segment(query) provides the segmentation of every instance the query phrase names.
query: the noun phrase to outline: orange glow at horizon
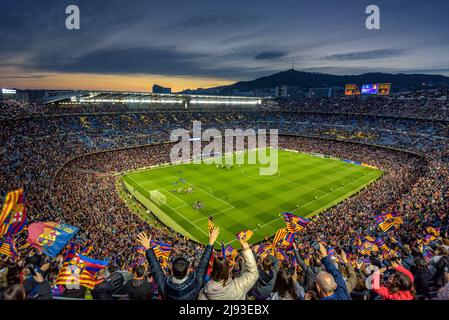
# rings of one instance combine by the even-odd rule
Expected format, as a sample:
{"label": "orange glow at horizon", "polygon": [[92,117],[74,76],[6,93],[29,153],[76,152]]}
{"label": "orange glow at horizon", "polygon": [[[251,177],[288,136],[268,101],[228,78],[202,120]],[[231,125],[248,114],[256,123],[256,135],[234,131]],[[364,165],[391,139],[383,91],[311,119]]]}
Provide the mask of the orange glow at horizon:
{"label": "orange glow at horizon", "polygon": [[0,81],[0,85],[3,87],[25,89],[53,89],[70,90],[74,89],[91,90],[132,91],[151,92],[153,84],[172,88],[172,92],[177,92],[186,89],[206,88],[224,85],[228,85],[235,82],[231,80],[214,78],[170,76],[144,75],[115,75],[93,74],[68,74],[56,73],[54,74],[46,74],[42,76],[35,77],[28,75],[29,77],[15,78],[16,74],[12,75],[8,79],[8,75],[4,75]]}

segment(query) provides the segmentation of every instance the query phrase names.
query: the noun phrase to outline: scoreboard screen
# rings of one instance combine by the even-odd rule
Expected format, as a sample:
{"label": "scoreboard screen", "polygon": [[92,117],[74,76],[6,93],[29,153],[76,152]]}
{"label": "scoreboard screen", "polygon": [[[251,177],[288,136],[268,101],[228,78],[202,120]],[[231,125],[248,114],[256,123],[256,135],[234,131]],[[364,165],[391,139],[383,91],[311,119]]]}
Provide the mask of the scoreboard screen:
{"label": "scoreboard screen", "polygon": [[345,87],[345,95],[348,96],[369,95],[373,95],[386,96],[390,94],[391,88],[391,84],[389,83],[377,83],[375,84],[366,84],[362,85],[352,84],[346,84]]}
{"label": "scoreboard screen", "polygon": [[345,95],[356,95],[357,87],[357,85],[355,84],[346,84],[345,91]]}
{"label": "scoreboard screen", "polygon": [[364,84],[366,85],[362,85],[361,91],[362,95],[377,95],[378,93],[378,84]]}
{"label": "scoreboard screen", "polygon": [[389,83],[385,83],[377,85],[379,86],[378,95],[389,95],[390,93],[391,84]]}

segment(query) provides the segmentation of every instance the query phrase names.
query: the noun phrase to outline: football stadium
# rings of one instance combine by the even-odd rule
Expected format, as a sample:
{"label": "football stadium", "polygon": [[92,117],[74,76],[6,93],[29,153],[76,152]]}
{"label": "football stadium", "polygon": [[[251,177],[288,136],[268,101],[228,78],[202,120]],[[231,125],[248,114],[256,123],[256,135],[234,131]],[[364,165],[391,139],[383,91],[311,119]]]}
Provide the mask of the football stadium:
{"label": "football stadium", "polygon": [[[271,315],[279,315],[271,300],[289,300],[296,313],[301,300],[363,300],[366,304],[389,300],[449,301],[449,76],[447,69],[447,13],[448,4],[434,4],[428,9],[433,15],[419,20],[425,4],[409,6],[405,0],[401,9],[416,21],[428,20],[424,25],[408,26],[404,35],[404,18],[391,3],[380,1],[386,13],[380,29],[356,0],[348,0],[344,9],[333,1],[307,5],[309,12],[295,2],[287,9],[262,0],[251,6],[246,1],[223,3],[176,1],[165,3],[138,1],[132,4],[116,1],[97,1],[75,5],[51,1],[41,2],[43,13],[31,24],[28,14],[42,10],[37,4],[7,1],[0,15],[0,296],[2,307],[10,300],[53,300],[48,305],[78,301],[90,300],[113,300],[112,307],[130,300],[145,300],[151,312],[163,307],[165,314],[198,316],[204,300],[243,301],[241,306],[269,307]],[[206,316],[225,314],[223,306]],[[140,309],[137,304],[123,310]],[[427,48],[415,47],[422,41]],[[345,313],[353,311],[345,304]]]}

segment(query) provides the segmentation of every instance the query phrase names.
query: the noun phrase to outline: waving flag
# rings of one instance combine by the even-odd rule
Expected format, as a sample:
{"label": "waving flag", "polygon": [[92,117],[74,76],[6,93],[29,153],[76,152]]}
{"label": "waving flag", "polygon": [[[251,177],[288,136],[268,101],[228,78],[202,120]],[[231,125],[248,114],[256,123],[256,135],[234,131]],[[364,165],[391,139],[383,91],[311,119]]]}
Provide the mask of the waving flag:
{"label": "waving flag", "polygon": [[378,248],[384,251],[390,251],[390,249],[385,243],[381,237],[379,237],[375,240],[375,244],[379,247]]}
{"label": "waving flag", "polygon": [[283,240],[281,245],[285,247],[290,247],[294,241],[295,237],[295,233],[294,233],[288,232],[290,233],[287,233]]}
{"label": "waving flag", "polygon": [[251,230],[246,230],[239,232],[236,236],[237,240],[242,240],[249,241],[249,239],[253,236],[254,232]]}
{"label": "waving flag", "polygon": [[168,265],[168,259],[171,253],[172,249],[170,244],[161,242],[159,241],[152,241],[151,246],[153,250],[155,255],[159,260],[162,268],[166,268]]}
{"label": "waving flag", "polygon": [[281,214],[283,214],[285,222],[286,222],[287,230],[292,233],[298,232],[303,230],[307,225],[311,221],[307,219],[288,212],[285,212]]}
{"label": "waving flag", "polygon": [[430,234],[436,237],[440,236],[440,232],[441,228],[428,227],[426,230],[428,234]]}
{"label": "waving flag", "polygon": [[84,264],[84,269],[93,275],[95,274],[108,265],[108,261],[106,260],[99,260],[84,256],[85,255],[78,254],[78,256]]}
{"label": "waving flag", "polygon": [[226,252],[225,247],[223,241],[221,243],[221,250],[222,256],[225,260],[226,258]]}
{"label": "waving flag", "polygon": [[290,258],[284,250],[280,248],[279,247],[276,251],[276,256],[279,261],[286,261],[288,263],[290,262]]}
{"label": "waving flag", "polygon": [[375,219],[379,227],[382,231],[386,232],[392,228],[393,227],[397,227],[403,223],[403,221],[401,217],[395,212],[391,212],[387,213],[383,213],[375,216]]}
{"label": "waving flag", "polygon": [[370,252],[377,251],[378,251],[377,245],[374,244],[369,241],[364,241],[360,247],[359,248],[359,252],[364,255],[368,255],[372,253]]}
{"label": "waving flag", "polygon": [[263,244],[259,246],[258,251],[257,253],[262,257],[268,254],[273,255],[274,255],[274,249],[275,249],[273,245],[272,244],[266,245]]}
{"label": "waving flag", "polygon": [[21,231],[27,223],[27,219],[25,203],[25,195],[23,188],[15,191],[9,192],[6,197],[2,210],[0,214],[0,240],[6,235],[12,235],[17,233]]}
{"label": "waving flag", "polygon": [[437,241],[437,237],[435,235],[431,234],[427,234],[424,239],[423,242],[426,245],[432,245]]}
{"label": "waving flag", "polygon": [[2,254],[10,258],[14,262],[16,259],[18,255],[17,250],[15,246],[14,241],[11,236],[8,236],[4,241],[0,241],[0,254]]}
{"label": "waving flag", "polygon": [[287,228],[281,228],[283,229],[279,229],[276,233],[273,240],[273,246],[277,246],[280,241],[284,239],[285,239],[288,233]]}
{"label": "waving flag", "polygon": [[71,289],[76,289],[82,286],[92,289],[96,286],[96,273],[107,266],[107,261],[97,260],[86,257],[76,253],[69,261],[68,259],[64,262],[63,266],[60,271],[56,280],[56,284],[63,285]]}
{"label": "waving flag", "polygon": [[208,219],[208,230],[210,234],[215,227],[215,225],[213,221],[213,217],[211,216],[209,216]]}
{"label": "waving flag", "polygon": [[28,229],[28,242],[35,248],[49,256],[53,258],[64,248],[73,236],[80,230],[76,227],[65,224],[62,224],[54,222],[38,222],[30,225]]}
{"label": "waving flag", "polygon": [[225,249],[225,256],[229,259],[233,261],[234,261],[238,254],[237,250],[230,245],[227,245]]}

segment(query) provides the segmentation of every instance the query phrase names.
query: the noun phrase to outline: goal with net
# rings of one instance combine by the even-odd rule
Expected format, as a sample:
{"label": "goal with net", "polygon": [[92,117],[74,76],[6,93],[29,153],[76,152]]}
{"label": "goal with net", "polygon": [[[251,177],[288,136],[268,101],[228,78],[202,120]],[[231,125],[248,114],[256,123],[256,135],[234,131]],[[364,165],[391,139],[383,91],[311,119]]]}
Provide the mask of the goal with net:
{"label": "goal with net", "polygon": [[154,202],[158,205],[161,205],[166,204],[166,197],[160,192],[156,190],[152,190],[151,192],[150,190],[150,200]]}

